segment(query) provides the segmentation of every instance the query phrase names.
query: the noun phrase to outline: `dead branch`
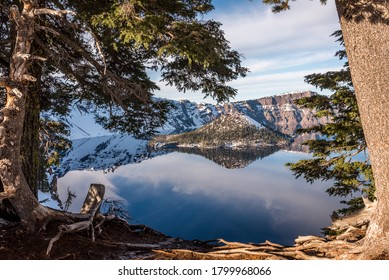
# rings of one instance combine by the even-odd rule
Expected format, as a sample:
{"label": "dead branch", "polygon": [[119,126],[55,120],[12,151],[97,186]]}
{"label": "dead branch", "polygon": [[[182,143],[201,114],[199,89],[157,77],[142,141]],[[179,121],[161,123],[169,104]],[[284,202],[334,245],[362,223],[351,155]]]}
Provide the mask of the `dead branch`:
{"label": "dead branch", "polygon": [[[50,241],[47,248],[46,255],[49,255],[54,243],[59,240],[62,235],[68,233],[75,233],[84,230],[91,229],[91,234],[92,242],[96,241],[95,240],[95,228],[93,224],[96,214],[99,210],[101,205],[105,190],[104,185],[98,184],[91,184],[88,193],[86,197],[80,214],[83,215],[87,215],[88,220],[74,223],[67,225],[63,225],[59,226],[59,233],[53,238]],[[99,228],[106,219],[102,219],[98,224]],[[99,215],[99,220],[102,217]]]}
{"label": "dead branch", "polygon": [[106,216],[101,214],[97,214],[95,218],[96,220],[100,220],[100,222],[98,222],[98,223],[95,227],[96,230],[97,228],[100,234],[102,232],[101,225],[106,221],[112,220],[116,217],[114,215],[110,215]]}
{"label": "dead branch", "polygon": [[273,247],[280,248],[280,249],[285,247],[285,246],[275,243],[271,242],[267,240],[263,243],[258,244],[261,245],[268,245]]}
{"label": "dead branch", "polygon": [[72,11],[68,10],[55,10],[47,8],[39,8],[34,10],[34,15],[48,15],[61,16],[61,17],[68,14],[75,15],[76,15],[76,13]]}
{"label": "dead branch", "polygon": [[356,227],[360,227],[369,223],[371,216],[374,211],[376,207],[377,202],[376,201],[372,202],[365,199],[364,198],[365,207],[361,209],[344,216],[339,217],[335,220],[334,220],[332,224],[329,228],[333,230],[343,230],[347,229],[351,226]]}
{"label": "dead branch", "polygon": [[130,248],[141,249],[157,249],[161,247],[160,244],[144,244],[130,243],[120,242],[104,241],[104,244],[109,244],[117,246],[121,246]]}
{"label": "dead branch", "polygon": [[35,55],[27,54],[16,53],[18,54],[14,54],[14,57],[19,58],[26,60],[36,60],[45,61],[48,59],[46,58]]}
{"label": "dead branch", "polygon": [[238,242],[230,242],[226,241],[223,239],[219,239],[219,243],[222,243],[228,245],[230,247],[242,247],[242,245],[247,248],[258,248],[258,246],[251,245],[249,244],[245,244]]}
{"label": "dead branch", "polygon": [[324,238],[316,236],[299,236],[295,241],[296,244],[300,244],[308,242],[325,242],[326,240]]}
{"label": "dead branch", "polygon": [[23,80],[32,82],[36,82],[37,80],[37,78],[31,75],[27,74],[23,74],[22,76]]}
{"label": "dead branch", "polygon": [[75,233],[83,230],[87,230],[89,229],[91,230],[91,234],[92,242],[96,241],[95,240],[94,229],[93,222],[95,214],[101,203],[100,201],[90,215],[90,219],[86,221],[77,222],[69,225],[63,225],[59,226],[59,233],[53,238],[50,241],[47,248],[46,255],[49,255],[53,246],[54,243],[59,240],[62,235],[68,233]]}
{"label": "dead branch", "polygon": [[89,214],[94,216],[98,210],[100,206],[101,202],[102,203],[105,192],[105,186],[100,184],[91,184],[83,204],[81,209],[80,212],[82,214]]}
{"label": "dead branch", "polygon": [[10,8],[10,15],[11,17],[15,22],[17,26],[21,26],[23,24],[23,20],[20,13],[19,9],[16,5],[12,5]]}

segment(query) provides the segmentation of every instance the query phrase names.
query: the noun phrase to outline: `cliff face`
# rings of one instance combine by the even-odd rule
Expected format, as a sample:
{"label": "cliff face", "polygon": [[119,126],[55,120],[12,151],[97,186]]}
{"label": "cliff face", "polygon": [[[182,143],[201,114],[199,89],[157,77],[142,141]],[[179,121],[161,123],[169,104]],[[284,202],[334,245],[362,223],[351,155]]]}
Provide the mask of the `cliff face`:
{"label": "cliff face", "polygon": [[242,102],[237,107],[243,112],[252,118],[268,127],[289,135],[294,135],[297,129],[310,127],[327,122],[327,118],[318,118],[314,116],[315,111],[304,109],[294,103],[294,101],[303,97],[309,97],[317,94],[313,92],[308,91],[304,92],[291,93],[269,97],[261,98],[260,99]]}
{"label": "cliff face", "polygon": [[294,100],[318,94],[307,90],[306,92],[297,92],[289,93],[251,100],[227,103],[223,105],[214,105],[201,103],[199,104],[187,101],[172,101],[176,109],[171,112],[163,132],[174,133],[179,133],[192,130],[208,123],[223,114],[237,112],[246,115],[259,123],[271,129],[276,130],[285,134],[293,136],[298,128],[305,128],[328,122],[327,118],[318,118],[314,116],[315,111],[308,109],[304,109],[294,104]]}

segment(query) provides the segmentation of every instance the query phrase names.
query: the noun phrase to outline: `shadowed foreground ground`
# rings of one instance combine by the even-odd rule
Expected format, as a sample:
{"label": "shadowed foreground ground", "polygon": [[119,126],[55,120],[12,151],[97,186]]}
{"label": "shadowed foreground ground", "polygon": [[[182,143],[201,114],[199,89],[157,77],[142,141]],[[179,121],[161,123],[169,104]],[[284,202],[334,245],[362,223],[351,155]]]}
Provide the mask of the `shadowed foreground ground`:
{"label": "shadowed foreground ground", "polygon": [[108,259],[112,260],[123,259],[288,259],[355,259],[359,255],[356,254],[359,243],[365,232],[364,228],[352,228],[341,235],[323,238],[314,236],[297,237],[295,246],[287,247],[267,241],[259,244],[247,244],[217,240],[211,242],[193,241],[188,241],[177,238],[172,238],[143,225],[130,225],[118,219],[105,222],[102,226],[102,232],[96,234],[96,241],[92,242],[90,235],[87,231],[63,235],[59,240],[55,242],[49,255],[45,255],[50,240],[58,233],[58,224],[52,223],[47,226],[46,230],[36,234],[30,234],[21,229],[17,223],[0,226],[0,259],[90,259],[101,260]]}

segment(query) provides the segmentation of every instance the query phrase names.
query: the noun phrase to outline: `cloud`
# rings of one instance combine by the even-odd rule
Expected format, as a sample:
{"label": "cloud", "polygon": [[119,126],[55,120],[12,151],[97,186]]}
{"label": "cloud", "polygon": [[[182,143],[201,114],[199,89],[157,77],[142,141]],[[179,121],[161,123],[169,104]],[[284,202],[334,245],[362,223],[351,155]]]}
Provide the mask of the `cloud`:
{"label": "cloud", "polygon": [[[341,48],[330,35],[340,28],[334,1],[328,1],[327,5],[322,5],[317,1],[298,1],[292,2],[291,10],[277,14],[272,14],[270,6],[263,5],[260,0],[252,1],[215,1],[215,11],[208,15],[208,19],[212,18],[222,23],[222,27],[232,47],[243,55],[242,64],[250,69],[250,73],[246,76],[230,83],[230,85],[238,89],[236,100],[252,99],[279,93],[298,90],[315,90],[304,82],[304,76],[308,74],[340,69],[343,63],[334,57],[334,53]],[[155,95],[173,99],[188,99],[199,102],[203,100],[203,94],[189,92],[185,94],[178,93],[175,88],[167,87],[162,83],[158,83],[162,90]],[[213,102],[207,98],[206,102]]]}
{"label": "cloud", "polygon": [[280,56],[269,56],[264,58],[258,57],[260,58],[254,57],[248,60],[245,60],[245,65],[249,68],[251,72],[266,72],[278,70],[283,69],[300,67],[306,65],[314,65],[320,63],[324,63],[333,62],[334,58],[333,59],[334,53],[332,50],[325,50],[322,52],[297,52]]}
{"label": "cloud", "polygon": [[256,55],[279,54],[287,54],[297,51],[316,50],[326,48],[330,45],[323,45],[323,43],[327,43],[331,44],[334,40],[328,37],[336,30],[340,28],[334,3],[333,0],[324,6],[316,1],[297,1],[292,3],[291,10],[278,14],[274,14],[270,11],[270,7],[260,9],[256,6],[250,7],[250,3],[242,5],[240,9],[236,8],[229,13],[217,13],[217,9],[215,10],[214,19],[223,23],[222,27],[231,43],[233,47],[247,56]]}
{"label": "cloud", "polygon": [[[323,69],[318,68],[308,70],[285,72],[276,73],[261,75],[253,75],[246,78],[235,81],[231,83],[231,86],[239,89],[236,100],[243,100],[254,99],[266,96],[293,91],[303,91],[308,90],[317,91],[316,88],[304,82],[304,76],[313,73],[321,73],[330,70],[338,70],[334,69],[323,68]],[[324,91],[320,94],[328,94],[328,92]]]}

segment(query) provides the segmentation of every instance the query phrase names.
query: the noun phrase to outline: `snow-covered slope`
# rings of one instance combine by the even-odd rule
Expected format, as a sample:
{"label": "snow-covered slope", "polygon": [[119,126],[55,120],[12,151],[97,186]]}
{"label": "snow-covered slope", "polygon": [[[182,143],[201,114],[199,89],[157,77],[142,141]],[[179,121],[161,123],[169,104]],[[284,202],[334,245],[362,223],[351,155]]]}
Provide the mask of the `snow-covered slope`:
{"label": "snow-covered slope", "polygon": [[157,155],[163,153],[163,151],[153,152],[149,152],[147,145],[148,141],[136,139],[129,135],[119,135],[111,135],[77,139],[73,141],[73,147],[63,159],[60,167],[56,172],[60,178],[62,176],[71,170],[99,170],[112,171],[118,166],[130,163],[136,163]]}
{"label": "snow-covered slope", "polygon": [[287,140],[271,130],[262,125],[248,116],[238,112],[224,113],[219,117],[211,122],[193,131],[172,135],[157,137],[151,144],[155,146],[161,146],[161,143],[175,143],[181,147],[183,146],[190,147],[245,147],[256,147],[272,145],[283,145],[287,143]]}
{"label": "snow-covered slope", "polygon": [[324,118],[318,118],[314,116],[314,111],[307,109],[302,109],[293,102],[299,98],[312,96],[318,94],[310,91],[305,92],[295,92],[283,94],[251,100],[226,103],[222,105],[215,105],[203,103],[194,103],[187,100],[181,101],[171,101],[175,108],[169,114],[167,122],[160,132],[166,134],[175,134],[193,130],[198,128],[210,122],[223,114],[238,112],[244,115],[251,121],[257,125],[264,126],[269,128],[291,136],[295,134],[298,128],[303,128],[312,126],[329,121]]}
{"label": "snow-covered slope", "polygon": [[[188,101],[169,101],[176,107],[169,112],[167,123],[160,129],[161,133],[175,134],[195,130],[211,123],[223,115],[228,122],[224,123],[219,121],[208,133],[217,135],[213,138],[221,137],[217,127],[223,128],[230,131],[228,138],[234,135],[232,128],[239,122],[255,126],[259,131],[265,128],[293,136],[298,128],[304,128],[326,122],[326,119],[319,119],[314,116],[314,111],[300,108],[294,104],[294,100],[304,97],[308,97],[316,94],[311,91],[289,93],[252,100],[227,103],[222,105],[215,105],[203,103],[196,103]],[[56,172],[61,176],[70,170],[93,169],[111,169],[123,164],[138,162],[153,156],[155,152],[149,153],[147,146],[147,141],[134,139],[131,135],[111,134],[94,123],[93,117],[86,115],[78,115],[71,120],[72,130],[73,148],[63,160],[60,169]]]}
{"label": "snow-covered slope", "polygon": [[174,109],[169,112],[166,124],[159,131],[164,134],[173,134],[180,133],[193,130],[202,126],[210,122],[222,114],[225,111],[219,106],[203,103],[196,103],[188,101],[189,100],[175,101],[171,100],[170,102],[173,106]]}
{"label": "snow-covered slope", "polygon": [[[168,101],[175,107],[168,114],[167,122],[158,131],[163,134],[175,134],[194,130],[216,119],[221,115],[235,112],[239,112],[246,116],[249,120],[259,126],[262,126],[293,136],[298,128],[305,128],[329,121],[324,118],[318,118],[314,116],[314,111],[307,109],[302,109],[293,102],[299,98],[312,96],[318,94],[310,91],[304,92],[295,92],[283,94],[251,100],[226,103],[221,105],[216,105],[204,103],[195,103],[187,100],[179,101]],[[84,113],[82,115],[77,111],[75,116],[70,120],[72,139],[108,135],[111,134],[95,123],[93,117]]]}

